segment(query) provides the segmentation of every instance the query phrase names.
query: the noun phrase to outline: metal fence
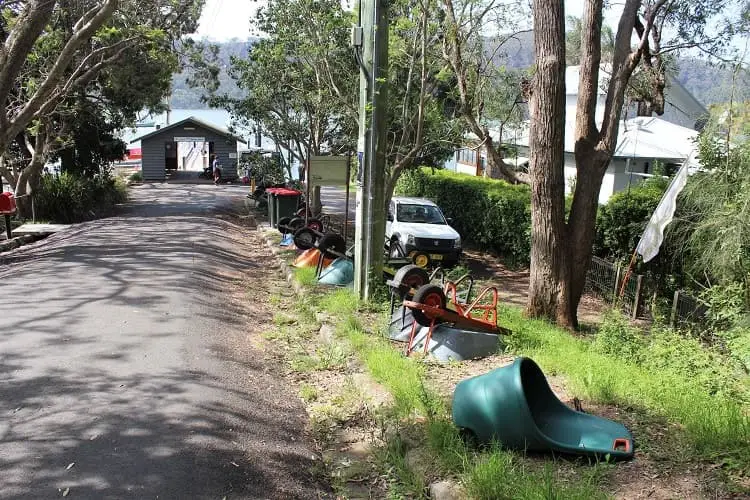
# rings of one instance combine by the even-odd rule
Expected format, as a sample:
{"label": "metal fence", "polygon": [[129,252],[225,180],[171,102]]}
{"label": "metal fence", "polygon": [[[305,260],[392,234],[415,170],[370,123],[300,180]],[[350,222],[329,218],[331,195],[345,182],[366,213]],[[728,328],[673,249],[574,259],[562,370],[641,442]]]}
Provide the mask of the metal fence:
{"label": "metal fence", "polygon": [[670,323],[672,326],[690,324],[701,324],[705,322],[708,310],[707,305],[700,300],[682,291],[677,290],[674,294],[670,318]]}
{"label": "metal fence", "polygon": [[634,319],[644,312],[642,297],[643,276],[633,274],[629,276],[625,289],[621,290],[627,269],[619,263],[612,263],[594,256],[592,260],[587,274],[585,291],[601,298],[610,303],[619,303],[626,313]]}
{"label": "metal fence", "polygon": [[[623,292],[621,288],[628,268],[620,263],[613,263],[597,257],[593,257],[587,274],[585,291],[601,298],[609,303],[617,303],[627,314],[633,318],[648,316],[650,311],[643,298],[644,292],[644,276],[636,274],[630,276]],[[706,320],[707,307],[703,302],[683,291],[676,291],[673,297],[670,320],[672,326],[691,323],[702,323]]]}

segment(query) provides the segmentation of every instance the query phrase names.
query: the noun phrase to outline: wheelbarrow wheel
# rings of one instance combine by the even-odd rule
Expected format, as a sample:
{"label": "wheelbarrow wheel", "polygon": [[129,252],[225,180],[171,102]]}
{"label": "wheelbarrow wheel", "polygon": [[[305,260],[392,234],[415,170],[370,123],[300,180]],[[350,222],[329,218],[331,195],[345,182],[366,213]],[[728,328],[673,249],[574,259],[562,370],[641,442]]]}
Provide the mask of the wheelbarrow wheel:
{"label": "wheelbarrow wheel", "polygon": [[316,233],[307,227],[303,227],[295,231],[294,234],[293,240],[295,244],[298,248],[302,250],[306,250],[314,247],[317,237]]}
{"label": "wheelbarrow wheel", "polygon": [[402,267],[396,272],[392,281],[396,286],[406,288],[407,296],[411,295],[408,291],[412,289],[415,290],[430,282],[429,275],[425,270],[414,265],[407,265]]}
{"label": "wheelbarrow wheel", "polygon": [[317,247],[323,256],[331,258],[336,258],[339,256],[329,252],[329,250],[333,250],[339,254],[344,254],[346,250],[346,243],[342,236],[335,233],[327,233],[329,234],[324,234],[318,242]]}
{"label": "wheelbarrow wheel", "polygon": [[[414,295],[413,302],[419,303],[425,305],[442,309],[446,309],[446,297],[441,287],[437,285],[427,284],[418,288]],[[412,311],[414,319],[422,326],[430,326],[432,319],[419,309],[413,309]]]}
{"label": "wheelbarrow wheel", "polygon": [[280,219],[279,220],[277,226],[278,229],[282,235],[285,235],[293,231],[290,225],[290,221],[293,219],[289,217],[284,217]]}
{"label": "wheelbarrow wheel", "polygon": [[320,232],[320,233],[324,232],[324,227],[323,223],[319,219],[313,218],[309,218],[308,221],[307,226],[315,231]]}
{"label": "wheelbarrow wheel", "polygon": [[289,221],[288,226],[290,230],[291,234],[295,232],[300,228],[305,226],[304,222],[304,218],[298,217],[294,217]]}

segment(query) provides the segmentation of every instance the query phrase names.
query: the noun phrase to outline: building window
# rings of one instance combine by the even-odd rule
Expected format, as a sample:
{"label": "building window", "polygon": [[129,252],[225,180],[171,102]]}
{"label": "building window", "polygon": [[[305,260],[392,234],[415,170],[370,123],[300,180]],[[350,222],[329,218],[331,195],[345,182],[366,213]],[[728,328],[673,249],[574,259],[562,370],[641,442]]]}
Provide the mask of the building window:
{"label": "building window", "polygon": [[476,158],[477,152],[474,150],[465,148],[458,151],[458,161],[466,164],[475,165],[477,157]]}
{"label": "building window", "polygon": [[646,174],[649,174],[649,170],[650,166],[649,162],[644,162],[644,171],[642,171]]}

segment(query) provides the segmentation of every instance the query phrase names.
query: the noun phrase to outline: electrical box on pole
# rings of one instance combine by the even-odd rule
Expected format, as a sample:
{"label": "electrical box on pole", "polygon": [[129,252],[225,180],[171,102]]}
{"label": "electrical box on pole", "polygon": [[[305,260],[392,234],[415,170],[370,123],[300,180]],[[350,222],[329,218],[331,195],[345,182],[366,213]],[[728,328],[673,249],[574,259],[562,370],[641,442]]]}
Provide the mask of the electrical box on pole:
{"label": "electrical box on pole", "polygon": [[367,299],[371,294],[375,280],[381,279],[385,223],[385,145],[387,124],[388,52],[388,21],[387,0],[361,0],[359,17],[361,25],[352,29],[352,41],[360,68],[360,104],[358,152],[358,183],[356,207],[355,254],[355,288],[360,298]]}

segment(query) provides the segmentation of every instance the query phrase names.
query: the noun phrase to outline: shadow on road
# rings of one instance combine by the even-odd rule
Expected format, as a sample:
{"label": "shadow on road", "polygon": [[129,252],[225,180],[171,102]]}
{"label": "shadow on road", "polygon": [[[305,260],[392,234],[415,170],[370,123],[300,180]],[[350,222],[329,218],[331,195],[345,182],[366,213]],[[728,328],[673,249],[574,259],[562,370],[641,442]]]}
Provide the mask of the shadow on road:
{"label": "shadow on road", "polygon": [[[234,210],[238,192],[210,186],[201,191],[189,187],[144,187],[118,217],[92,222],[12,253],[0,268],[0,278],[6,300],[0,301],[0,493],[0,498],[47,498],[59,496],[69,487],[71,498],[317,498],[324,489],[314,476],[315,458],[305,442],[305,412],[280,376],[248,342],[247,309],[232,293],[243,276],[266,272],[255,240],[242,228],[213,214]],[[270,321],[270,316],[253,320]]]}

